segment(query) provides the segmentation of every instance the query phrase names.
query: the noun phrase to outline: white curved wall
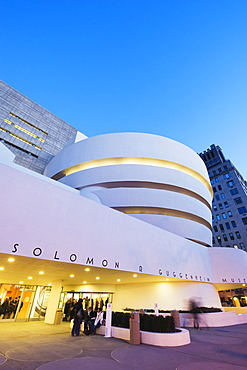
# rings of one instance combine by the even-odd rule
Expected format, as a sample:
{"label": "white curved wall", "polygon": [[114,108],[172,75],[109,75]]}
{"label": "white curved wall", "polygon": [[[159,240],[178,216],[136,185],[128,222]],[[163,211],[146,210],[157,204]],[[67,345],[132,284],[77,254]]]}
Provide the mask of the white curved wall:
{"label": "white curved wall", "polygon": [[[107,206],[128,214],[167,230],[166,224],[167,218],[172,219],[168,226],[168,230],[178,235],[205,245],[211,245],[211,189],[206,168],[200,157],[189,148],[177,142],[160,136],[135,133],[121,133],[104,135],[86,139],[65,148],[49,163],[46,169],[46,175],[52,177],[65,184],[80,190],[81,195]],[[163,222],[153,222],[157,214]]]}

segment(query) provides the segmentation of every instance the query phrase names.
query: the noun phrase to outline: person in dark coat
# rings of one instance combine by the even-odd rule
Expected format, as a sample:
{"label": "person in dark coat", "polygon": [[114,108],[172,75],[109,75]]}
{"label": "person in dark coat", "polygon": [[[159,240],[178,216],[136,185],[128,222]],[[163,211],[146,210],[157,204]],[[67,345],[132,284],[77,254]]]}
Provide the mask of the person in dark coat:
{"label": "person in dark coat", "polygon": [[73,317],[74,321],[71,335],[74,336],[74,335],[79,336],[80,332],[80,328],[82,321],[84,318],[84,314],[82,306],[83,299],[79,299],[77,303],[75,305],[73,309]]}
{"label": "person in dark coat", "polygon": [[89,307],[85,313],[84,318],[85,322],[84,320],[84,333],[88,332],[93,326],[94,325],[94,321],[96,317],[96,313],[92,310],[92,307]]}

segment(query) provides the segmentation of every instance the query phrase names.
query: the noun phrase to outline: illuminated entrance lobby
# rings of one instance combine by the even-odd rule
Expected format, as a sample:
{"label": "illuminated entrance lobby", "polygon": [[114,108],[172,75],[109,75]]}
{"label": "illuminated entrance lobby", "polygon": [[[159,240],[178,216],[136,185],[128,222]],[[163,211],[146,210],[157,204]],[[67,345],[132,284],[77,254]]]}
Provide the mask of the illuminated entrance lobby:
{"label": "illuminated entrance lobby", "polygon": [[[160,309],[186,309],[190,297],[200,297],[201,306],[221,307],[218,290],[241,287],[246,281],[247,254],[240,250],[221,248],[211,248],[211,212],[212,192],[206,168],[200,157],[189,148],[175,141],[160,136],[138,133],[119,133],[86,138],[77,133],[72,141],[49,162],[43,176],[11,162],[14,156],[1,144],[1,175],[0,180],[1,192],[5,195],[1,202],[2,224],[1,252],[3,261],[10,257],[16,258],[12,264],[5,263],[1,279],[2,283],[30,285],[27,278],[32,275],[32,285],[43,286],[52,285],[45,321],[52,323],[61,298],[61,292],[76,292],[106,294],[112,299],[113,310],[121,310],[127,307],[138,308],[153,308],[156,302]],[[38,275],[41,268],[44,275]]]}

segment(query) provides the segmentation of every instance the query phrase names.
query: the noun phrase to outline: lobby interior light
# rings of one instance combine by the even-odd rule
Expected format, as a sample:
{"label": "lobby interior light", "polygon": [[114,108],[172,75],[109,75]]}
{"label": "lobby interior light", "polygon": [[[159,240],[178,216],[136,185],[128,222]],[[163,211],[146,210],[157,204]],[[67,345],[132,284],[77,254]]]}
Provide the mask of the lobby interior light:
{"label": "lobby interior light", "polygon": [[0,270],[4,270],[4,267],[0,267]]}
{"label": "lobby interior light", "polygon": [[39,271],[39,274],[42,275],[44,274],[44,271]]}
{"label": "lobby interior light", "polygon": [[242,286],[245,286],[247,284],[242,284]]}
{"label": "lobby interior light", "polygon": [[134,279],[136,276],[137,278],[137,274],[133,274]]}
{"label": "lobby interior light", "polygon": [[72,274],[71,273],[70,277],[74,277],[76,275]]}
{"label": "lobby interior light", "polygon": [[30,280],[33,278],[30,276],[27,278]]}
{"label": "lobby interior light", "polygon": [[169,281],[168,277],[167,279],[166,277],[166,281]]}
{"label": "lobby interior light", "polygon": [[83,284],[87,284],[87,281],[83,281]]}
{"label": "lobby interior light", "polygon": [[19,284],[23,284],[23,281],[19,281]]}
{"label": "lobby interior light", "polygon": [[85,268],[86,273],[87,272],[90,271],[90,268]]}
{"label": "lobby interior light", "polygon": [[99,280],[100,278],[101,277],[96,277],[96,280]]}
{"label": "lobby interior light", "polygon": [[8,258],[8,262],[14,262],[16,260],[13,258]]}
{"label": "lobby interior light", "polygon": [[117,282],[120,282],[121,280],[122,279],[117,279]]}
{"label": "lobby interior light", "polygon": [[52,284],[50,283],[48,283],[48,286],[52,286]]}

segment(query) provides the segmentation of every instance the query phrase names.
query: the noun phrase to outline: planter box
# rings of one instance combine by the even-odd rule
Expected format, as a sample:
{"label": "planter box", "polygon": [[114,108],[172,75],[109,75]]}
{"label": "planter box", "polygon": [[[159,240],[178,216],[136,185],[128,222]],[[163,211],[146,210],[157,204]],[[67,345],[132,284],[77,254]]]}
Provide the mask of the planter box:
{"label": "planter box", "polygon": [[[181,332],[171,333],[155,333],[151,332],[141,331],[141,343],[150,345],[161,346],[180,346],[185,345],[190,343],[190,335],[188,330],[180,328]],[[130,329],[116,327],[112,327],[112,337],[128,341],[130,340]],[[97,331],[98,334],[105,335],[105,327],[101,326]]]}

